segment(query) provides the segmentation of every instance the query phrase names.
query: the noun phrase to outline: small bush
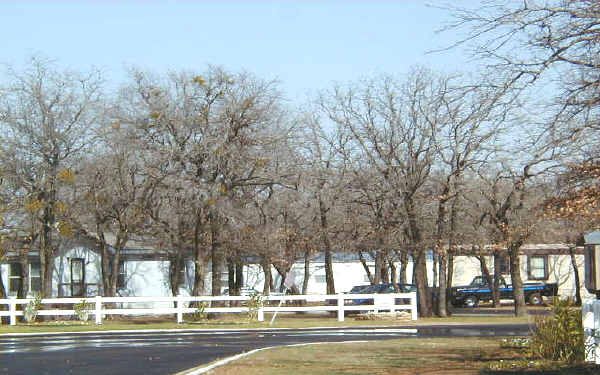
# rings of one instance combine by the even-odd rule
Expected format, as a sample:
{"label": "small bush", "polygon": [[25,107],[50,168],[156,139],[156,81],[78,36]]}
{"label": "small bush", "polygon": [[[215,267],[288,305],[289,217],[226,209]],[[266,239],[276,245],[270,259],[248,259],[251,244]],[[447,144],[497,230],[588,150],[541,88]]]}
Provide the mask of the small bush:
{"label": "small bush", "polygon": [[250,295],[250,299],[248,301],[248,308],[247,317],[249,321],[256,321],[258,318],[258,312],[264,305],[264,299],[262,295],[257,293],[254,293]]}
{"label": "small bush", "polygon": [[41,308],[41,301],[42,299],[40,294],[34,294],[33,298],[28,303],[25,307],[24,310],[24,317],[27,322],[28,323],[32,323],[36,320],[38,313],[38,312]]}
{"label": "small bush", "polygon": [[200,321],[207,320],[208,318],[208,314],[205,310],[208,306],[209,308],[209,304],[207,301],[203,301],[198,303],[195,311],[193,315],[193,319],[196,321]]}
{"label": "small bush", "polygon": [[510,349],[530,349],[530,340],[529,338],[521,337],[513,337],[515,338],[511,338],[503,339],[501,343],[501,348]]}
{"label": "small bush", "polygon": [[84,322],[88,320],[90,312],[94,307],[92,303],[88,303],[85,299],[83,299],[78,303],[74,304],[74,309],[75,313],[79,319],[80,320]]}
{"label": "small bush", "polygon": [[553,317],[536,318],[536,325],[532,334],[530,345],[530,349],[533,356],[549,360],[571,363],[585,360],[584,333],[582,323],[582,316],[581,309],[575,308],[570,300],[562,300],[555,298],[552,304]]}

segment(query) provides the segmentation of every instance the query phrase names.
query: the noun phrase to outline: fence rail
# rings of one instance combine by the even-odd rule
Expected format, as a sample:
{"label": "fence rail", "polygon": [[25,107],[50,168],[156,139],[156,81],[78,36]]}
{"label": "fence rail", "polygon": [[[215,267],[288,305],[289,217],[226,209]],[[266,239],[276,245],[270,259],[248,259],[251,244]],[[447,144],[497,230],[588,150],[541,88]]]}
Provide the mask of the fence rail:
{"label": "fence rail", "polygon": [[[42,305],[72,305],[74,309],[41,309],[37,311],[37,315],[46,316],[76,316],[75,305],[84,301],[94,306],[88,310],[90,315],[94,315],[96,324],[102,324],[103,315],[156,315],[175,314],[178,323],[184,323],[183,315],[197,312],[196,308],[189,305],[194,302],[206,302],[249,301],[251,297],[247,296],[186,296],[164,297],[107,297],[97,296],[88,298],[49,298],[40,300]],[[417,302],[416,293],[374,294],[346,294],[322,295],[297,295],[263,296],[260,304],[256,309],[258,320],[264,321],[264,312],[308,312],[312,311],[337,312],[338,321],[342,322],[346,312],[355,311],[391,311],[406,310],[410,311],[412,320],[417,320]],[[23,316],[25,312],[17,309],[17,305],[27,305],[33,298],[21,299],[11,298],[9,299],[0,299],[0,305],[8,305],[8,311],[0,311],[0,317],[6,316],[10,317],[10,325],[16,325],[18,316]],[[134,308],[113,308],[104,304],[160,303],[161,302],[173,303],[174,307]],[[207,307],[202,310],[207,313],[245,313],[254,307],[238,306],[236,307]],[[325,302],[321,305],[311,306],[283,306],[281,304],[295,301],[316,302]],[[279,306],[270,306],[265,303],[279,301]],[[409,300],[409,303],[398,303],[398,300]],[[353,304],[354,300],[361,300],[360,304]]]}

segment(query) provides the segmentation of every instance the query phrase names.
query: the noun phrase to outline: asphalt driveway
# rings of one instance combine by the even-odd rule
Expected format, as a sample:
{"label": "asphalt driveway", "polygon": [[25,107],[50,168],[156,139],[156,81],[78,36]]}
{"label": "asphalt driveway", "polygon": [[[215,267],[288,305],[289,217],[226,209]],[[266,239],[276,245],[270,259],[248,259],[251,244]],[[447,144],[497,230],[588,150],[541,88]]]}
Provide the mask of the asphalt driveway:
{"label": "asphalt driveway", "polygon": [[0,336],[0,374],[162,374],[170,374],[254,349],[272,346],[317,342],[338,342],[364,340],[380,340],[404,338],[463,336],[527,336],[531,327],[527,324],[506,325],[469,325],[386,327],[364,327],[309,329],[247,330],[216,330],[172,332],[78,333],[59,334],[46,336]]}

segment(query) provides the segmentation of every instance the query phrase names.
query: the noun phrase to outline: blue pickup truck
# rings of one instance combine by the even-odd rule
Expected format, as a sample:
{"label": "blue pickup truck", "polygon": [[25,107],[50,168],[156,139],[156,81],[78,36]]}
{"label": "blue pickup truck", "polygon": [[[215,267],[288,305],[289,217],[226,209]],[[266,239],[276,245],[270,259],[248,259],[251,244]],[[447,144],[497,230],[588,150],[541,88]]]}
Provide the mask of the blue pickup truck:
{"label": "blue pickup truck", "polygon": [[[480,301],[492,301],[492,291],[488,284],[486,279],[482,276],[477,276],[472,280],[471,284],[464,286],[456,286],[451,289],[450,301],[452,305],[458,307],[462,306],[467,307],[477,307]],[[557,295],[558,287],[557,283],[547,283],[537,282],[535,283],[524,283],[523,288],[526,302],[530,304],[537,305],[543,303],[543,297],[553,297]],[[505,280],[501,277],[499,286],[500,299],[514,299],[513,289],[512,285],[508,285]]]}

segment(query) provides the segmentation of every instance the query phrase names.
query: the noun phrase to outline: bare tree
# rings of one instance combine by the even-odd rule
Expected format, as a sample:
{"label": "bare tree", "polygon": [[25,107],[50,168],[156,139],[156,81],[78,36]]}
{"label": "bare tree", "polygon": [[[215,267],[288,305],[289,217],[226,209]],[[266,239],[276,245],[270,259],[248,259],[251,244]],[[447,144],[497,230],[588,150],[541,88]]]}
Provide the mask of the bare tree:
{"label": "bare tree", "polygon": [[532,184],[536,177],[540,177],[555,165],[550,163],[555,157],[551,149],[543,154],[534,154],[534,158],[527,162],[520,169],[513,169],[506,165],[499,171],[495,173],[481,173],[483,184],[481,192],[486,201],[484,215],[490,226],[490,236],[500,245],[506,247],[509,259],[511,279],[514,292],[515,316],[525,316],[527,312],[525,303],[519,256],[521,247],[533,233],[539,220],[531,210],[535,204],[530,198],[532,191]]}
{"label": "bare tree", "polygon": [[62,213],[68,207],[61,199],[61,191],[65,185],[74,181],[73,166],[89,145],[93,137],[93,130],[97,122],[98,108],[102,100],[101,77],[97,70],[84,74],[60,71],[50,62],[37,57],[32,59],[27,67],[20,71],[9,68],[6,75],[7,81],[0,89],[0,127],[2,146],[7,157],[5,161],[6,176],[20,186],[19,193],[39,224],[39,244],[41,265],[42,293],[46,296],[51,295],[53,260],[59,245],[58,233],[71,234],[70,224],[62,219]]}
{"label": "bare tree", "polygon": [[[279,106],[279,95],[273,82],[263,81],[247,73],[231,74],[220,68],[210,67],[204,74],[185,73],[172,73],[165,77],[155,77],[148,73],[133,70],[132,83],[124,90],[130,102],[122,113],[122,122],[134,125],[141,143],[147,145],[150,173],[163,181],[165,187],[170,187],[182,193],[179,207],[192,209],[185,214],[181,211],[179,223],[185,224],[184,215],[195,215],[195,224],[186,229],[170,230],[182,234],[193,232],[196,260],[197,266],[202,262],[198,239],[202,230],[208,240],[212,271],[212,294],[220,295],[220,277],[226,256],[226,252],[219,237],[223,224],[230,222],[235,213],[238,201],[248,200],[247,196],[254,187],[255,194],[265,186],[282,183],[285,172],[280,169],[277,147],[288,136]],[[179,240],[173,247],[183,251],[184,240]],[[168,221],[159,219],[154,215],[156,222],[162,223],[163,229]],[[166,192],[164,198],[175,196]],[[183,195],[191,199],[184,200]]]}
{"label": "bare tree", "polygon": [[446,293],[448,281],[447,274],[448,261],[446,252],[456,244],[457,236],[456,213],[457,203],[465,189],[464,179],[466,171],[479,165],[485,165],[496,149],[495,143],[501,136],[501,128],[510,104],[502,102],[506,90],[485,89],[477,86],[469,86],[448,78],[445,82],[446,89],[440,92],[438,99],[444,108],[433,120],[437,122],[441,128],[436,140],[437,158],[439,162],[439,170],[436,174],[437,196],[437,214],[435,234],[436,253],[439,257],[439,316],[446,316]]}
{"label": "bare tree", "polygon": [[573,155],[578,155],[590,144],[597,148],[598,140],[600,97],[600,31],[598,27],[600,16],[600,4],[593,0],[532,0],[509,2],[495,0],[473,9],[449,8],[456,20],[444,29],[450,31],[466,31],[467,36],[457,41],[455,45],[470,46],[475,57],[482,58],[486,65],[486,77],[483,81],[495,86],[512,88],[516,94],[532,93],[546,103],[542,114],[550,137],[560,141],[571,141]]}
{"label": "bare tree", "polygon": [[375,170],[382,176],[397,205],[398,222],[405,223],[402,230],[414,261],[414,273],[420,296],[419,301],[420,313],[424,316],[430,316],[432,312],[426,266],[426,257],[429,247],[425,242],[424,231],[427,219],[423,214],[426,208],[422,199],[427,181],[434,165],[436,135],[440,130],[440,124],[436,120],[436,115],[444,108],[438,98],[440,94],[446,88],[443,82],[424,69],[414,69],[403,83],[390,77],[368,80],[346,87],[336,87],[329,93],[321,95],[321,107],[331,121],[355,143],[357,152]]}
{"label": "bare tree", "polygon": [[333,253],[336,245],[332,243],[336,232],[335,228],[336,224],[334,212],[338,207],[344,191],[342,182],[345,180],[346,170],[345,160],[340,150],[344,149],[347,138],[342,132],[328,132],[315,109],[305,111],[303,121],[305,129],[301,151],[305,159],[305,171],[303,175],[303,187],[312,196],[313,204],[311,204],[316,230],[320,238],[320,244],[319,249],[323,252],[325,267],[326,290],[328,294],[335,294],[335,283],[333,271]]}

